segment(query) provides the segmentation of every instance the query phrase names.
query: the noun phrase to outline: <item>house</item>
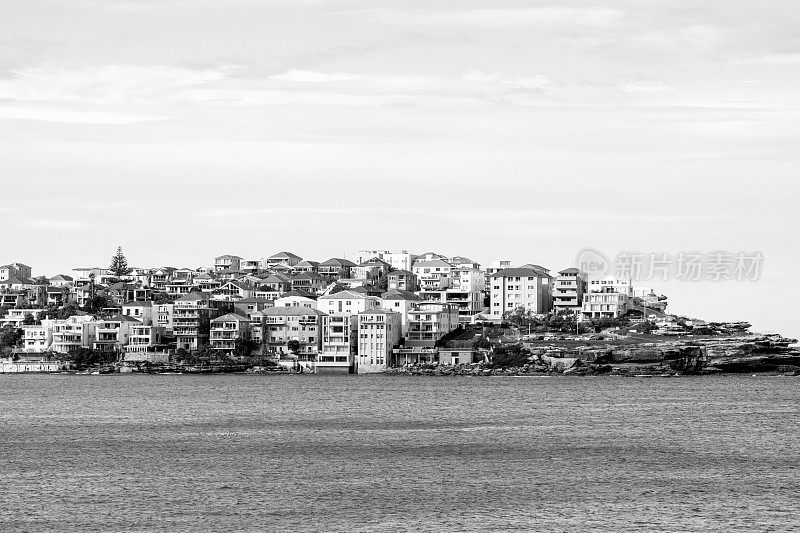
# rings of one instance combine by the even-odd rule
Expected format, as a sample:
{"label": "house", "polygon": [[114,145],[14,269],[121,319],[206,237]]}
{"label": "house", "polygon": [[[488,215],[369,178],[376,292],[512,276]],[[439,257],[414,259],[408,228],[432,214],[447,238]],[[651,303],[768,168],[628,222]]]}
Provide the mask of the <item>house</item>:
{"label": "house", "polygon": [[316,261],[303,260],[292,267],[292,273],[296,274],[303,273],[318,273],[320,263]]}
{"label": "house", "polygon": [[271,256],[267,259],[266,264],[267,268],[271,268],[280,265],[284,265],[288,267],[292,267],[296,265],[302,261],[302,258],[290,252],[283,251],[275,254]]}
{"label": "house", "polygon": [[257,259],[243,259],[240,262],[240,266],[238,270],[248,274],[254,275],[258,273],[261,268],[261,261]]}
{"label": "house", "polygon": [[547,313],[552,309],[551,276],[544,269],[528,267],[519,267],[503,269],[492,275],[492,282],[490,296],[490,315],[493,321],[501,321],[507,312],[512,312],[520,308],[535,314],[542,314]]}
{"label": "house", "polygon": [[143,302],[138,302],[135,301],[126,303],[121,306],[121,314],[123,315],[137,320],[144,325],[151,325],[153,322],[153,303],[149,301]]}
{"label": "house", "polygon": [[435,347],[438,341],[445,335],[459,326],[459,317],[457,309],[452,305],[444,303],[438,303],[419,302],[408,313],[407,331],[405,341],[406,346],[415,347]]}
{"label": "house", "polygon": [[253,298],[256,291],[254,287],[239,281],[232,280],[224,283],[214,292],[215,299],[221,299],[227,301],[231,301],[244,298]]}
{"label": "house", "polygon": [[418,288],[417,276],[410,271],[400,269],[398,270],[394,270],[388,273],[387,280],[387,288],[408,291],[416,291]]}
{"label": "house", "polygon": [[98,320],[92,347],[94,350],[107,351],[122,351],[123,347],[129,343],[132,325],[140,325],[141,322],[129,316],[119,314],[107,319]]}
{"label": "house", "polygon": [[377,257],[373,257],[352,268],[350,272],[352,278],[369,280],[373,282],[378,279],[389,271],[390,267],[388,263]]}
{"label": "house", "polygon": [[110,303],[119,306],[133,299],[134,292],[137,287],[133,284],[122,282],[116,282],[109,285],[106,289],[105,296]]}
{"label": "house", "polygon": [[381,308],[391,311],[398,312],[401,317],[401,335],[405,336],[407,332],[408,314],[414,307],[418,303],[421,301],[419,296],[411,292],[397,289],[391,289],[381,295]]}
{"label": "house", "polygon": [[317,295],[301,290],[293,290],[283,294],[273,302],[276,307],[304,307],[313,309],[317,309]]}
{"label": "house", "polygon": [[387,250],[359,250],[356,254],[356,263],[359,264],[364,262],[374,257],[383,259],[385,255],[391,253]]}
{"label": "house", "polygon": [[52,336],[54,320],[45,319],[38,324],[22,326],[23,332],[23,349],[27,352],[43,352],[49,350],[52,343]]}
{"label": "house", "polygon": [[97,324],[94,317],[90,315],[76,315],[63,320],[55,320],[53,323],[51,348],[54,352],[63,353],[69,353],[79,348],[86,348],[91,347],[93,342]]}
{"label": "house", "polygon": [[30,266],[18,262],[14,262],[6,265],[0,266],[0,281],[4,281],[16,276],[20,278],[32,278],[32,271]]}
{"label": "house", "polygon": [[315,273],[299,273],[291,277],[291,286],[292,290],[301,290],[306,292],[318,294],[322,292],[327,284],[324,277]]}
{"label": "house", "polygon": [[399,344],[401,336],[401,318],[399,313],[382,309],[372,309],[358,314],[358,324],[357,373],[367,373],[382,372],[386,370],[394,346]]}
{"label": "house", "polygon": [[558,272],[558,276],[554,278],[552,287],[553,305],[553,310],[556,312],[566,311],[577,314],[581,311],[583,302],[583,296],[587,289],[587,273],[576,268],[568,268]]}
{"label": "house", "polygon": [[268,307],[272,307],[275,305],[271,299],[252,297],[250,298],[245,298],[234,301],[234,311],[249,317],[254,313]]}
{"label": "house", "polygon": [[172,275],[176,268],[168,267],[162,267],[151,272],[150,279],[150,284],[154,290],[162,291],[166,291],[166,286],[172,279]]}
{"label": "house", "polygon": [[241,265],[242,257],[235,255],[226,254],[215,258],[214,267],[214,272],[219,272],[225,270],[232,270],[236,271],[240,270]]}
{"label": "house", "polygon": [[[275,296],[273,299],[278,297],[282,294],[291,290],[291,279],[283,274],[277,273],[272,273],[261,280],[257,285],[257,292],[261,293],[274,294]],[[269,300],[269,296],[266,296]]]}
{"label": "house", "polygon": [[50,287],[60,288],[72,286],[74,280],[71,276],[59,274],[48,279]]}
{"label": "house", "polygon": [[218,280],[210,274],[206,273],[200,273],[193,276],[192,282],[196,289],[198,289],[203,292],[212,292],[217,289],[222,285],[222,282]]}
{"label": "house", "polygon": [[47,306],[53,306],[60,307],[66,304],[68,299],[69,291],[68,287],[61,287],[51,286],[46,288],[46,297],[45,302]]}
{"label": "house", "polygon": [[29,316],[35,320],[43,310],[39,308],[31,308],[29,309],[8,309],[5,315],[0,320],[0,328],[8,325],[18,329],[22,327],[26,317]]}
{"label": "house", "polygon": [[351,269],[357,266],[354,262],[341,258],[332,258],[319,264],[318,271],[320,275],[324,276],[330,280],[351,277]]}
{"label": "house", "polygon": [[349,290],[345,290],[334,294],[319,297],[317,301],[317,309],[329,315],[356,315],[367,310],[380,307],[381,303],[380,298],[359,293]]}
{"label": "house", "polygon": [[289,354],[287,343],[293,339],[300,343],[299,352],[305,359],[314,358],[319,353],[322,343],[320,331],[321,331],[323,313],[313,309],[304,307],[269,307],[255,313],[251,317],[251,336],[252,340],[261,344],[263,350],[271,353],[282,354]]}
{"label": "house", "polygon": [[229,313],[213,319],[210,324],[210,343],[211,349],[224,354],[232,355],[236,347],[237,340],[250,340],[250,318],[236,313]]}
{"label": "house", "polygon": [[132,324],[130,330],[129,342],[124,349],[125,353],[124,360],[137,360],[127,354],[140,354],[148,352],[155,352],[161,348],[164,341],[163,337],[167,334],[164,327],[154,325]]}

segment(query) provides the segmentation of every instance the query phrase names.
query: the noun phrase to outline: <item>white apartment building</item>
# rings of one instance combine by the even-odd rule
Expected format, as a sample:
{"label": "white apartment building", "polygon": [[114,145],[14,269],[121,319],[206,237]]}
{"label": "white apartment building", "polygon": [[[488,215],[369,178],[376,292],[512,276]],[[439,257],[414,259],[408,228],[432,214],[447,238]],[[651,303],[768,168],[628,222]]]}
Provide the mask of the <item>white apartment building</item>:
{"label": "white apartment building", "polygon": [[59,353],[68,353],[78,348],[91,346],[94,339],[97,323],[94,317],[89,315],[76,315],[64,320],[57,320],[53,322],[52,343],[52,350]]}
{"label": "white apartment building", "polygon": [[381,295],[381,306],[383,309],[399,313],[401,317],[401,335],[405,337],[407,332],[408,316],[409,312],[421,301],[419,296],[409,291],[395,289],[391,289]]}
{"label": "white apartment building", "polygon": [[32,325],[23,325],[22,328],[24,333],[23,342],[23,349],[27,352],[41,352],[46,351],[50,348],[52,341],[52,335],[54,320],[44,319],[40,324]]}
{"label": "white apartment building", "polygon": [[459,321],[457,309],[449,304],[441,304],[425,302],[419,302],[408,314],[408,325],[405,344],[411,347],[434,347],[437,341],[445,335],[459,326]]}
{"label": "white apartment building", "polygon": [[551,278],[544,270],[520,267],[503,269],[492,275],[490,293],[490,320],[501,321],[506,313],[522,308],[537,314],[547,313],[552,309]]}
{"label": "white apartment building", "polygon": [[581,312],[581,317],[583,320],[604,318],[615,318],[624,314],[628,311],[629,301],[629,296],[625,293],[616,292],[613,288],[609,287],[600,292],[591,292],[584,294],[583,302]]}
{"label": "white apartment building", "polygon": [[401,318],[399,313],[380,309],[374,309],[358,314],[358,337],[358,358],[357,373],[367,373],[382,372],[386,370],[394,346],[398,344],[401,336]]}

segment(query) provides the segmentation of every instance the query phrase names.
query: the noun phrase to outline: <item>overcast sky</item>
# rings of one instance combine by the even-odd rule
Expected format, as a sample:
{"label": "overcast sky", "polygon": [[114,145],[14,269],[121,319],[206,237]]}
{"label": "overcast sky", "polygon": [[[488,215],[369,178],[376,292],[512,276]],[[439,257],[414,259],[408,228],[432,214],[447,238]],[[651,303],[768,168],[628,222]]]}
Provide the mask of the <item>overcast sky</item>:
{"label": "overcast sky", "polygon": [[318,261],[372,247],[466,255],[484,263],[501,258],[541,264],[556,270],[572,265],[579,250],[589,246],[605,252],[761,251],[766,259],[760,282],[650,283],[670,294],[672,311],[714,319],[750,319],[758,328],[800,335],[793,303],[798,301],[800,126],[800,8],[795,0],[700,2],[695,0],[560,2],[471,1],[129,0],[3,1],[0,10],[0,168],[1,262],[16,260],[32,265],[36,274],[66,272],[75,266],[106,265],[118,244],[134,265],[197,266],[224,252],[259,258],[284,249]]}

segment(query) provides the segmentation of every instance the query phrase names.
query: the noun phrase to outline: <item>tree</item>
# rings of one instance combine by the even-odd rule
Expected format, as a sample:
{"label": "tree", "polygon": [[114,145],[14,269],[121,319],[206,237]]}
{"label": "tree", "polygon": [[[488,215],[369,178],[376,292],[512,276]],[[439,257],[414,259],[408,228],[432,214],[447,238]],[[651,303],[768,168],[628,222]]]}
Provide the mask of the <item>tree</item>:
{"label": "tree", "polygon": [[253,341],[241,337],[237,337],[234,341],[234,345],[233,354],[236,357],[241,357],[248,356],[255,349],[256,345]]}
{"label": "tree", "polygon": [[30,313],[25,313],[22,324],[25,325],[35,325],[37,322],[35,317]]}
{"label": "tree", "polygon": [[9,353],[13,351],[13,348],[17,346],[23,337],[23,331],[10,325],[4,325],[0,330],[0,352]]}
{"label": "tree", "polygon": [[132,269],[128,268],[127,260],[120,246],[115,254],[112,258],[112,261],[108,269],[115,278],[119,278],[127,275],[131,273]]}
{"label": "tree", "polygon": [[101,295],[98,295],[93,298],[86,304],[85,308],[87,312],[95,314],[101,312],[102,309],[109,307],[108,301],[106,297]]}
{"label": "tree", "polygon": [[521,306],[505,314],[503,319],[520,329],[524,329],[530,327],[536,327],[542,325],[542,323],[531,310]]}
{"label": "tree", "polygon": [[288,340],[287,347],[292,354],[297,355],[298,355],[301,347],[299,340],[293,339],[289,341]]}
{"label": "tree", "polygon": [[4,306],[0,306],[0,318],[4,317],[7,313],[10,308],[11,307],[7,306],[3,305]]}

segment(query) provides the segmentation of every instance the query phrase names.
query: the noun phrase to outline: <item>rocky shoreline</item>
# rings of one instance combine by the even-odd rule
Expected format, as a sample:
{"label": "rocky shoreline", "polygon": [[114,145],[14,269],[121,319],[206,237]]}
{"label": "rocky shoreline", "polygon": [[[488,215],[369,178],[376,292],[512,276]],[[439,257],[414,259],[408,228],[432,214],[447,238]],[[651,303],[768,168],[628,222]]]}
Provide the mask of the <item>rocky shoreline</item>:
{"label": "rocky shoreline", "polygon": [[634,377],[670,377],[686,375],[703,375],[727,373],[768,373],[800,377],[800,349],[791,346],[796,340],[774,335],[753,335],[664,340],[632,344],[610,341],[601,345],[593,344],[570,346],[555,344],[523,344],[530,355],[527,363],[521,366],[499,367],[488,362],[471,365],[456,365],[452,366],[424,364],[388,369],[387,374],[451,376],[484,376],[613,375]]}

